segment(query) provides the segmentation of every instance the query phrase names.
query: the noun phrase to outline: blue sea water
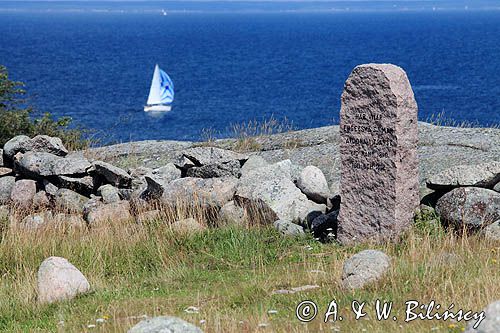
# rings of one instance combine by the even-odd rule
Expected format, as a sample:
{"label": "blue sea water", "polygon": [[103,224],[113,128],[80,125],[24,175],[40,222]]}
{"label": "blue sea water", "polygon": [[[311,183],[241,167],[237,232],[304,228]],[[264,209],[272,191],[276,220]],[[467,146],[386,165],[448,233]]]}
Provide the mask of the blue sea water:
{"label": "blue sea water", "polygon": [[[483,125],[500,124],[500,5],[498,1],[366,2],[245,3],[199,2],[36,2],[28,3],[0,1],[0,63],[8,67],[11,78],[25,82],[33,103],[41,113],[47,111],[57,116],[71,116],[76,123],[95,130],[95,135],[106,142],[152,139],[199,140],[204,129],[211,129],[224,136],[229,134],[231,125],[252,120],[287,119],[300,129],[333,124],[339,120],[340,98],[345,80],[356,65],[371,62],[398,64],[406,70],[415,93],[421,121],[441,112],[454,120],[474,122]],[[143,112],[155,63],[170,74],[176,86],[176,98],[172,112],[158,117]],[[169,15],[160,15],[163,8]]]}

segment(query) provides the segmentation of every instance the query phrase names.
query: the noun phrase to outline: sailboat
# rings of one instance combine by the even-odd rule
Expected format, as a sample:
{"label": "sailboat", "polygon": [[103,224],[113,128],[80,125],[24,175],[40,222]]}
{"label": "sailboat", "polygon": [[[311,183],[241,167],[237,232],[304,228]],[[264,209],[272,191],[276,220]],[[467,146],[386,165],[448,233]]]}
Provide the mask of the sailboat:
{"label": "sailboat", "polygon": [[146,107],[144,105],[144,111],[148,112],[153,111],[160,112],[164,112],[171,111],[171,105],[174,99],[174,86],[172,81],[166,72],[159,68],[158,64],[156,64],[153,76],[149,94]]}

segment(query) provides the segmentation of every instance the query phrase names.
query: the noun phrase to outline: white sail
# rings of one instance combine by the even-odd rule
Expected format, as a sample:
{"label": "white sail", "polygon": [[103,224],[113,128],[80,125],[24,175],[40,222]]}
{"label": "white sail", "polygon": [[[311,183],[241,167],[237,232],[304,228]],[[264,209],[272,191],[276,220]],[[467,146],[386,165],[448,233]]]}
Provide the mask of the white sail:
{"label": "white sail", "polygon": [[168,104],[173,102],[174,96],[174,88],[173,83],[167,73],[160,69],[158,65],[156,65],[155,68],[148,98],[147,105]]}

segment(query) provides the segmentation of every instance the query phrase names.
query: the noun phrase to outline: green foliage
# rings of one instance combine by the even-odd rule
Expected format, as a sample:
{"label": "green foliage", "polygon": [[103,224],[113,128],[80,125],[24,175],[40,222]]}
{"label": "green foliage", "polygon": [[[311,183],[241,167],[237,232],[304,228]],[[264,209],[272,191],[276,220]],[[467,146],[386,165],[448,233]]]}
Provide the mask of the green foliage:
{"label": "green foliage", "polygon": [[24,85],[22,82],[13,81],[9,79],[8,72],[5,66],[0,65],[0,146],[3,146],[8,140],[17,135],[23,134],[31,137],[39,134],[43,134],[60,137],[68,148],[73,149],[80,149],[88,146],[88,141],[83,138],[84,131],[80,129],[70,129],[71,118],[65,117],[54,119],[49,112],[40,117],[33,119],[32,115],[34,111],[32,107],[26,104]]}

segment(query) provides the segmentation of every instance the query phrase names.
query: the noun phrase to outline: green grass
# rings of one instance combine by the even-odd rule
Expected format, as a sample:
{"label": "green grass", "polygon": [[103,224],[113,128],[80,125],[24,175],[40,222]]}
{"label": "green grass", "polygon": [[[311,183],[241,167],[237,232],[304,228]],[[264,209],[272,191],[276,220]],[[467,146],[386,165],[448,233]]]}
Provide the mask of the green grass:
{"label": "green grass", "polygon": [[[192,235],[173,234],[167,223],[158,220],[150,225],[139,226],[133,223],[94,230],[76,230],[63,233],[57,230],[46,229],[37,233],[17,230],[5,230],[0,245],[0,332],[124,332],[144,315],[176,315],[201,327],[207,332],[331,332],[334,327],[346,332],[362,331],[379,332],[401,331],[400,325],[408,332],[426,332],[437,326],[440,332],[460,332],[465,324],[459,322],[456,327],[447,327],[451,322],[417,321],[410,323],[388,321],[377,322],[371,314],[369,320],[354,321],[352,313],[346,310],[354,299],[372,303],[378,298],[394,301],[396,314],[402,316],[404,302],[410,298],[428,302],[433,299],[443,304],[455,303],[458,307],[479,310],[500,295],[499,275],[500,247],[479,238],[459,238],[453,234],[444,232],[436,234],[425,228],[416,228],[408,233],[400,244],[386,244],[375,246],[389,254],[394,262],[391,270],[380,282],[358,291],[343,290],[341,286],[342,265],[345,259],[368,246],[344,247],[334,244],[320,244],[309,237],[302,239],[285,238],[269,227],[211,229]],[[36,301],[36,272],[41,262],[50,255],[65,257],[86,275],[92,287],[92,292],[69,301],[48,305],[39,305]],[[323,323],[320,313],[314,321],[304,325],[295,318],[295,306],[304,299],[314,300],[323,313],[332,299],[336,299],[345,318],[343,322]],[[318,284],[318,289],[294,294],[276,295],[273,290]],[[455,264],[444,264],[435,258],[448,251],[454,253],[462,259]],[[190,306],[199,307],[199,313],[190,314],[183,311]],[[96,318],[108,318],[105,324],[95,323]],[[268,314],[268,310],[277,310],[278,314]],[[96,324],[95,328],[87,328],[89,324]],[[269,326],[257,328],[264,323]]]}

